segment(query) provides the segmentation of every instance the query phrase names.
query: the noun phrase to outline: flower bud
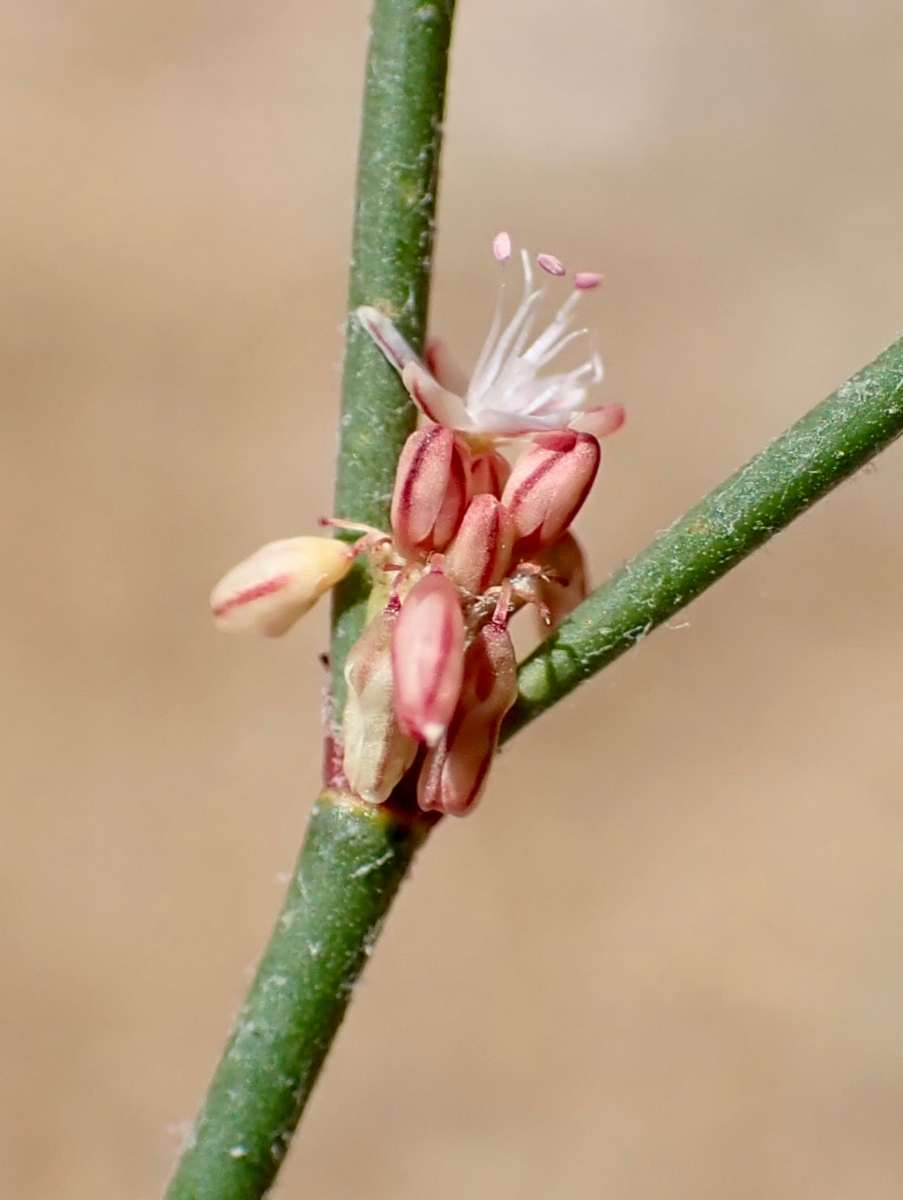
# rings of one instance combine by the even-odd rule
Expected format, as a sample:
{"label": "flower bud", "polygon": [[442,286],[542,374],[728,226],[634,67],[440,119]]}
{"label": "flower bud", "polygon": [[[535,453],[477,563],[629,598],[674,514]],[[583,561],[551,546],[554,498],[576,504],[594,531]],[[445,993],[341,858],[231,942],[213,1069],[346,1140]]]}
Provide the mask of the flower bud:
{"label": "flower bud", "polygon": [[496,451],[490,450],[474,455],[471,462],[472,495],[487,493],[500,497],[511,472],[511,467],[503,455]]}
{"label": "flower bud", "polygon": [[333,539],[314,537],[299,537],[269,543],[227,572],[210,594],[210,602],[215,622],[225,632],[255,632],[274,637],[283,635],[327,591],[346,575],[354,560],[354,552],[347,544]]}
{"label": "flower bud", "polygon": [[543,637],[552,631],[589,595],[590,583],[584,555],[578,540],[569,532],[565,532],[560,538],[534,558],[535,565],[541,568],[542,574],[536,577],[533,584],[537,600],[545,608],[551,623],[543,626]]}
{"label": "flower bud", "polygon": [[566,430],[558,430],[537,435],[515,464],[502,495],[502,503],[509,509],[515,525],[517,540],[514,554],[522,559],[551,545],[567,529],[582,505],[593,483],[600,463],[601,447],[594,435]]}
{"label": "flower bud", "polygon": [[494,620],[482,628],[466,652],[462,693],[451,723],[437,745],[428,751],[418,778],[418,804],[425,811],[433,810],[457,816],[463,815],[477,803],[497,747],[501,724],[517,695],[515,650],[504,624]]}
{"label": "flower bud", "polygon": [[404,601],[392,639],[392,660],[395,684],[395,712],[403,732],[429,745],[434,745],[450,721],[461,690],[465,632],[463,615],[457,590],[443,574],[433,571],[417,582]]}
{"label": "flower bud", "polygon": [[391,523],[397,549],[407,558],[425,557],[429,553],[444,550],[451,540],[465,511],[471,492],[469,449],[461,437],[444,425],[432,425],[410,434],[399,459],[391,508]]}
{"label": "flower bud", "polygon": [[412,763],[417,751],[417,742],[403,734],[396,721],[393,701],[394,683],[391,649],[392,637],[399,618],[400,606],[395,597],[370,623],[347,657],[344,673],[347,691],[343,720],[344,772],[351,789],[369,803],[378,804],[386,800]]}
{"label": "flower bud", "polygon": [[514,537],[514,525],[509,513],[493,495],[486,493],[473,497],[456,535],[445,557],[444,569],[449,579],[458,587],[473,595],[480,595],[488,589],[501,583],[510,566]]}

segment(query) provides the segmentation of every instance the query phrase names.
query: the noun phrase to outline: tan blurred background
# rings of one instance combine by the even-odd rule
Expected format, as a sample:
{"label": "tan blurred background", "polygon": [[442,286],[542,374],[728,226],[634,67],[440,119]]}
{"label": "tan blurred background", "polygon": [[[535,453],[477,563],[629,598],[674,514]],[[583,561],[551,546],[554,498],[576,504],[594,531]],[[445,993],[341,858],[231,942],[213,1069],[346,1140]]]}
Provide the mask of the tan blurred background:
{"label": "tan blurred background", "polygon": [[[1,1194],[17,1200],[156,1200],[276,911],[318,781],[318,710],[325,611],[276,645],[221,638],[209,627],[205,596],[220,571],[267,539],[307,531],[329,509],[355,144],[368,6],[361,0],[9,2],[2,41],[2,573],[4,1136]],[[667,627],[511,745],[476,816],[442,827],[404,890],[321,1082],[276,1194],[307,1200],[799,1200],[896,1200],[903,1191],[903,800],[902,450],[894,449]],[[495,299],[488,240],[503,225],[527,244],[609,277],[592,313],[610,373],[605,395],[630,406],[582,528],[599,579],[903,330],[903,10],[895,0],[773,0],[755,5],[704,0],[461,0],[450,92],[434,320],[467,362],[477,351]]]}

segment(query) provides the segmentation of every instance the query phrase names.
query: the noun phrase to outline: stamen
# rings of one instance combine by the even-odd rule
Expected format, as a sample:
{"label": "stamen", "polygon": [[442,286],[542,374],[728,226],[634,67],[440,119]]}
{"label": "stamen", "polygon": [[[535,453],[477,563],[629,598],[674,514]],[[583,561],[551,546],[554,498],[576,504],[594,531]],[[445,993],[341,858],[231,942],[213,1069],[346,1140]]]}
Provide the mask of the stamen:
{"label": "stamen", "polygon": [[326,528],[335,528],[353,532],[357,532],[369,537],[375,537],[381,540],[390,540],[387,534],[367,524],[353,522],[337,518],[321,516],[317,520],[318,526]]}
{"label": "stamen", "polygon": [[566,275],[566,269],[560,260],[553,255],[541,253],[537,255],[537,263],[541,269],[553,276],[560,277]]}
{"label": "stamen", "polygon": [[601,285],[604,281],[604,277],[602,274],[593,272],[577,272],[574,278],[574,285],[577,290],[584,291],[589,291],[594,289]]}
{"label": "stamen", "polygon": [[501,231],[494,239],[492,244],[493,254],[497,261],[504,263],[510,259],[512,251],[511,239],[507,232]]}
{"label": "stamen", "polygon": [[548,361],[544,357],[567,332],[571,322],[573,311],[579,299],[580,293],[574,291],[569,296],[545,331],[540,335],[523,355],[524,359],[534,368],[539,361]]}
{"label": "stamen", "polygon": [[512,352],[512,344],[517,342],[521,334],[520,346],[526,339],[533,324],[533,311],[542,296],[541,290],[531,292],[532,277],[528,257],[524,251],[523,260],[525,276],[524,298],[504,331],[499,336],[499,327],[501,320],[501,305],[503,297],[501,292],[492,328],[475,367],[468,393],[468,402],[477,404],[495,382],[506,360]]}

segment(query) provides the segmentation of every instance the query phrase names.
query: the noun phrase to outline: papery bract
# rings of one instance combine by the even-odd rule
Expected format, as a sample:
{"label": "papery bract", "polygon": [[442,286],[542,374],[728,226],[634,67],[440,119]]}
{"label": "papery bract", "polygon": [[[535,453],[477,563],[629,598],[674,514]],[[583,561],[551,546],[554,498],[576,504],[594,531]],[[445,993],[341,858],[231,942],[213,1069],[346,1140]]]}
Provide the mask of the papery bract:
{"label": "papery bract", "polygon": [[395,710],[399,725],[405,733],[429,745],[435,744],[450,720],[461,691],[465,632],[463,615],[458,590],[440,571],[434,571],[419,580],[406,597],[392,639],[392,659],[395,683]]}
{"label": "papery bract", "polygon": [[435,747],[428,751],[419,775],[417,793],[419,806],[426,811],[433,810],[461,817],[477,803],[496,751],[502,722],[517,696],[516,663],[514,649],[504,623],[492,620],[480,630],[466,652],[461,696],[450,725]]}
{"label": "papery bract", "polygon": [[537,435],[515,464],[502,494],[502,502],[510,511],[515,527],[517,539],[515,554],[521,559],[549,546],[560,537],[574,519],[588,494],[599,468],[601,448],[594,435],[565,430]]}
{"label": "papery bract", "polygon": [[472,494],[470,452],[464,440],[444,426],[433,425],[412,433],[405,443],[398,464],[391,508],[391,523],[396,546],[404,556],[414,558],[445,549],[455,532]]}
{"label": "papery bract", "polygon": [[515,534],[515,527],[510,514],[495,496],[486,493],[474,497],[469,505],[456,535],[445,557],[444,568],[449,580],[474,597],[501,583],[510,568]]}
{"label": "papery bract", "polygon": [[267,544],[227,572],[211,592],[210,602],[214,619],[220,629],[227,632],[253,632],[275,637],[284,634],[327,591],[346,575],[354,559],[354,553],[348,545],[334,539],[314,537],[296,537]]}
{"label": "papery bract", "polygon": [[386,800],[412,763],[417,751],[417,742],[403,733],[396,720],[394,705],[394,676],[392,662],[391,643],[400,615],[400,604],[394,596],[385,608],[374,617],[348,655],[344,670],[347,692],[343,721],[344,773],[352,790],[370,804],[379,804]]}

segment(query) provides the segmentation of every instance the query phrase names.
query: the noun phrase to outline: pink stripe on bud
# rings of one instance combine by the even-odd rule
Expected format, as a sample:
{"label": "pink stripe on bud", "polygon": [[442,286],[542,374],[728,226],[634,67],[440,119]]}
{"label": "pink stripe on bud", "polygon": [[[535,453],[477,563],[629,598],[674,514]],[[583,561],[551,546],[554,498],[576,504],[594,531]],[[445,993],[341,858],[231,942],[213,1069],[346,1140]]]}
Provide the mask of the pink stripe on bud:
{"label": "pink stripe on bud", "polygon": [[456,536],[445,557],[445,570],[448,577],[456,586],[475,596],[480,595],[490,588],[499,585],[510,568],[515,533],[514,524],[509,513],[493,495],[485,493],[474,497],[466,512]]}
{"label": "pink stripe on bud", "polygon": [[252,632],[274,637],[283,635],[327,591],[346,575],[355,557],[354,551],[346,544],[329,538],[300,537],[269,543],[234,567],[219,582],[209,597],[215,623],[225,632]]}
{"label": "pink stripe on bud", "polygon": [[551,275],[556,277],[560,277],[566,275],[566,269],[562,262],[556,256],[549,254],[541,253],[537,255],[537,262],[541,269]]}
{"label": "pink stripe on bud", "polygon": [[548,547],[564,533],[579,511],[595,479],[600,464],[601,450],[598,440],[590,434],[564,429],[537,435],[515,464],[502,495],[502,503],[509,509],[514,522],[517,539],[515,556],[522,559]]}
{"label": "pink stripe on bud", "polygon": [[515,651],[503,622],[493,620],[479,632],[466,653],[462,694],[450,726],[436,746],[428,751],[419,775],[417,792],[419,806],[426,811],[433,810],[461,817],[476,804],[486,780],[497,746],[501,724],[517,695]]}
{"label": "pink stripe on bud", "polygon": [[493,240],[492,247],[494,256],[498,262],[505,262],[510,259],[512,251],[512,246],[510,237],[507,232],[501,231]]}
{"label": "pink stripe on bud", "polygon": [[347,693],[343,719],[344,773],[352,790],[370,804],[379,804],[386,800],[412,763],[417,751],[417,742],[403,734],[396,721],[394,709],[394,677],[392,665],[391,644],[400,613],[399,600],[392,598],[386,608],[373,619],[348,655],[344,671]]}
{"label": "pink stripe on bud", "polygon": [[463,615],[457,590],[444,575],[436,571],[425,576],[414,585],[403,604],[392,641],[392,657],[395,685],[395,712],[403,733],[434,746],[450,721],[461,690],[465,632]]}
{"label": "pink stripe on bud", "polygon": [[543,626],[543,636],[553,631],[589,594],[590,584],[584,554],[578,541],[570,532],[566,532],[558,540],[535,556],[534,562],[541,570],[541,575],[535,577],[534,583],[537,600],[545,609],[551,623]]}
{"label": "pink stripe on bud", "polygon": [[600,286],[604,281],[604,275],[594,272],[579,272],[575,274],[574,283],[575,288],[580,291],[588,291],[593,290]]}
{"label": "pink stripe on bud", "polygon": [[486,451],[474,455],[471,461],[471,489],[473,495],[489,493],[499,498],[512,469],[505,457],[496,451]]}
{"label": "pink stripe on bud", "polygon": [[399,458],[391,509],[391,523],[395,541],[400,553],[409,558],[424,557],[430,553],[444,550],[452,538],[462,518],[471,494],[470,452],[463,439],[452,430],[442,425],[431,425],[410,435]]}

